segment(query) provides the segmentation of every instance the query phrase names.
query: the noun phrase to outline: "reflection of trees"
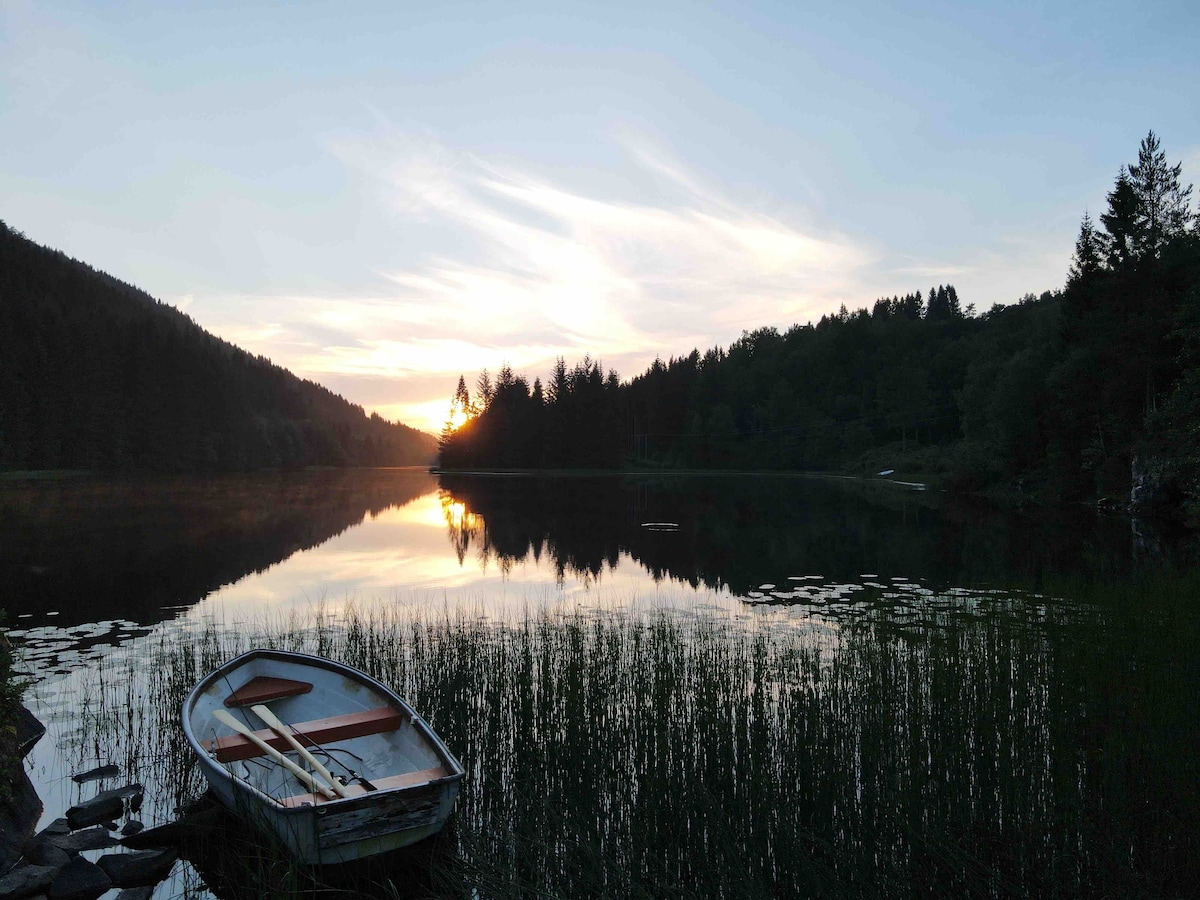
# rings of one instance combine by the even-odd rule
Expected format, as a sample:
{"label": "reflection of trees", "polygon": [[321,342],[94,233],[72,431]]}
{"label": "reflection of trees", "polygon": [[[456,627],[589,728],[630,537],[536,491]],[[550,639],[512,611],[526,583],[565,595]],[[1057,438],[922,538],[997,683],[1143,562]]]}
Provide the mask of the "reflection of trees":
{"label": "reflection of trees", "polygon": [[478,542],[484,531],[482,518],[474,513],[467,511],[465,504],[455,500],[447,491],[439,491],[439,497],[448,532],[459,563],[463,563],[472,542]]}
{"label": "reflection of trees", "polygon": [[282,561],[298,551],[315,547],[362,521],[364,516],[405,504],[437,488],[430,475],[421,470],[332,470],[233,476],[209,479],[99,480],[11,483],[0,492],[0,607],[11,613],[59,610],[61,625],[121,616],[147,623],[163,618],[162,607],[195,603],[217,588]]}
{"label": "reflection of trees", "polygon": [[[560,576],[597,579],[626,553],[657,579],[675,579],[693,586],[726,587],[740,594],[793,574],[819,573],[831,578],[858,579],[863,573],[901,574],[947,584],[1010,581],[1043,575],[1125,567],[1129,557],[1128,533],[1121,523],[1084,514],[1032,517],[957,506],[943,507],[940,497],[851,482],[775,477],[631,478],[440,475],[449,536],[461,562],[473,548],[482,561],[507,565],[546,554]],[[678,522],[678,531],[659,532],[641,526],[648,521]]]}

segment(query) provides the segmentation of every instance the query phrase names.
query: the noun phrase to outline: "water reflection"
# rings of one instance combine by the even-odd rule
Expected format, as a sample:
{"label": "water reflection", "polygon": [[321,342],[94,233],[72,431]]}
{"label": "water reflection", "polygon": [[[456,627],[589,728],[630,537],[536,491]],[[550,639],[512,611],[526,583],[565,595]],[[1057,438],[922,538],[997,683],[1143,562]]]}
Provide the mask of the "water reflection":
{"label": "water reflection", "polygon": [[545,478],[432,475],[419,470],[276,473],[213,479],[81,480],[0,485],[0,603],[13,626],[68,628],[107,620],[149,625],[186,609],[235,621],[321,600],[335,605],[387,596],[414,603],[417,594],[490,606],[576,599],[600,583],[613,595],[652,594],[667,602],[682,602],[696,588],[730,598],[786,602],[788,579],[820,573],[832,586],[903,577],[935,587],[1034,585],[1045,574],[1119,575],[1135,564],[1128,523],[1085,514],[1022,516],[947,504],[936,495],[851,483],[780,477]]}
{"label": "water reflection", "polygon": [[219,478],[99,479],[0,483],[0,608],[7,610],[10,623],[23,617],[65,626],[118,617],[155,623],[254,573],[262,573],[291,556],[313,550],[373,516],[436,490],[435,481],[423,470],[340,470],[232,476]]}
{"label": "water reflection", "polygon": [[[452,895],[515,884],[531,894],[721,893],[889,895],[1092,895],[1111,878],[1119,894],[1178,895],[1195,881],[1200,822],[1196,818],[1196,618],[1186,607],[1157,609],[1163,591],[1145,590],[1103,605],[1042,597],[1036,582],[1064,576],[1132,576],[1138,565],[1127,523],[1081,514],[1032,517],[947,505],[928,494],[788,478],[560,478],[431,476],[423,472],[313,472],[188,482],[5,486],[0,492],[0,558],[13,635],[36,682],[30,702],[52,731],[29,760],[50,820],[81,796],[65,774],[112,760],[147,787],[146,822],[167,820],[203,787],[176,727],[181,696],[205,672],[253,643],[270,642],[330,655],[373,672],[414,700],[472,771],[461,805]],[[676,611],[645,626],[622,614],[636,601]],[[174,883],[184,896],[207,894],[190,867]],[[522,621],[530,609],[552,617],[553,627]]]}
{"label": "water reflection", "polygon": [[818,574],[836,583],[866,584],[881,577],[920,580],[933,586],[1034,584],[1047,575],[1113,576],[1129,572],[1136,564],[1128,522],[1079,509],[1038,514],[1005,512],[948,501],[939,495],[884,485],[827,479],[778,476],[546,477],[443,475],[440,479],[442,507],[456,557],[507,569],[531,560],[549,566],[559,581],[597,581],[633,564],[656,582],[666,581],[760,600],[762,585]]}

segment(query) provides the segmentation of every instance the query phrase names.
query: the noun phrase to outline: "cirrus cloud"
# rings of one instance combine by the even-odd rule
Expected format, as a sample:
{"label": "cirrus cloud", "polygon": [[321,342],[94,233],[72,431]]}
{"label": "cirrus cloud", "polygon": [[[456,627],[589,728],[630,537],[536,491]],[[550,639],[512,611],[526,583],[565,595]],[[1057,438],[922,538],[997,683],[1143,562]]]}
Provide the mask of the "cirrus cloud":
{"label": "cirrus cloud", "polygon": [[655,359],[730,341],[745,328],[808,320],[842,303],[863,301],[863,273],[877,260],[869,251],[842,234],[816,232],[759,209],[737,205],[679,165],[643,145],[626,144],[635,177],[654,184],[653,198],[602,196],[432,143],[398,137],[386,142],[344,142],[334,152],[380,187],[397,220],[409,231],[428,231],[429,241],[418,260],[377,270],[387,287],[374,297],[255,297],[260,324],[252,328],[232,322],[220,331],[304,375],[331,385],[369,408],[428,429],[438,429],[458,375],[507,364],[532,376],[545,374],[559,354],[571,362],[589,353],[628,377]]}

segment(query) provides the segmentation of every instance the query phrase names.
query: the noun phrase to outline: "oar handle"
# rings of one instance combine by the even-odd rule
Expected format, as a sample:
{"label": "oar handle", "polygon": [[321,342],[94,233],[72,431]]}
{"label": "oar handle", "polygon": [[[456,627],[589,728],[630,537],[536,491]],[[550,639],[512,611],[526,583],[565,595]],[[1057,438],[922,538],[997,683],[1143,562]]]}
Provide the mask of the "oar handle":
{"label": "oar handle", "polygon": [[261,738],[226,711],[218,708],[212,712],[212,716],[235,732],[255,743],[267,755],[294,775],[314,793],[322,793],[329,799],[337,799],[337,794],[330,788],[319,783],[315,778]]}
{"label": "oar handle", "polygon": [[297,740],[295,731],[288,726],[273,713],[267,706],[259,704],[251,707],[254,713],[289,743],[295,751],[313,767],[329,784],[333,791],[344,798],[350,796],[344,787],[314,755]]}

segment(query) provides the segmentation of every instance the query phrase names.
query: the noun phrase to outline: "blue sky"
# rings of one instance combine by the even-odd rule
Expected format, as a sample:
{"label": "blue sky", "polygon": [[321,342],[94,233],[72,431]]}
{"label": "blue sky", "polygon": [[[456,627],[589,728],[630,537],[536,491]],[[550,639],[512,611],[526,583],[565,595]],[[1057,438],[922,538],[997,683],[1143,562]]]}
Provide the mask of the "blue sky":
{"label": "blue sky", "polygon": [[1062,285],[1081,214],[1101,209],[1112,180],[1151,127],[1189,180],[1200,180],[1200,11],[1186,3],[907,4],[903,3],[658,4],[292,4],[0,2],[0,217],[33,238],[98,266],[185,310],[205,328],[328,386],[373,411],[437,431],[459,375],[509,363],[519,372],[544,376],[559,353],[570,363],[589,353],[629,378],[658,356],[727,343],[747,328],[807,321],[835,309],[948,281],[980,309]]}

